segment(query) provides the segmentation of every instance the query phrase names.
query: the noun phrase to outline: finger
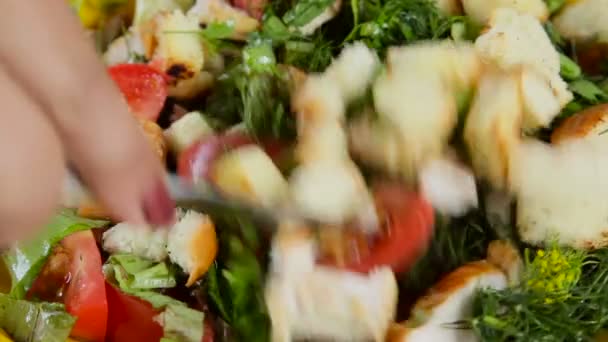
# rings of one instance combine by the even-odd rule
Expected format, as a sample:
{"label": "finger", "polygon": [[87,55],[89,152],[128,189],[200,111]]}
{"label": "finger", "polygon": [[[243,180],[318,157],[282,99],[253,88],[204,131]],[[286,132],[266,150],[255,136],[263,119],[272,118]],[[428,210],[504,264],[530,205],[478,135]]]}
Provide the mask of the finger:
{"label": "finger", "polygon": [[42,113],[40,108],[8,77],[5,71],[0,68],[0,100],[2,104],[0,115],[3,123],[0,127],[0,155],[2,155],[2,169],[0,173],[0,188],[2,192],[0,196],[0,245],[5,245],[13,240],[29,237],[37,228],[41,228],[56,209],[61,191],[61,181],[65,170],[60,141],[51,124]]}
{"label": "finger", "polygon": [[[14,18],[0,21],[0,27],[14,33],[14,27],[21,27],[23,17],[28,16],[28,30],[22,30],[17,34],[0,36],[0,56],[7,64],[15,77],[21,80],[29,92],[35,96],[50,115],[62,141],[68,159],[76,168],[83,179],[115,219],[137,222],[147,220],[160,225],[173,219],[173,206],[163,182],[163,169],[133,118],[128,112],[127,106],[102,65],[90,41],[86,38],[76,20],[67,7],[53,1],[34,2],[30,1],[0,1],[0,13]],[[44,68],[35,68],[40,62],[40,56],[44,56]]]}

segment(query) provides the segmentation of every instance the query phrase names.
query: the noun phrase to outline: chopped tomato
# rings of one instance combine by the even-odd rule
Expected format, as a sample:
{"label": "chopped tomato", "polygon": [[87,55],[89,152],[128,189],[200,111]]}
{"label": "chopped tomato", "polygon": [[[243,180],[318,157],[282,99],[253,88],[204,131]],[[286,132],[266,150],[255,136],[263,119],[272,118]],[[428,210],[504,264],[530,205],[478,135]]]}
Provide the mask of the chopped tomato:
{"label": "chopped tomato", "polygon": [[205,319],[204,324],[204,333],[203,337],[202,342],[213,342],[215,337],[214,332],[212,325],[209,320],[210,319]]}
{"label": "chopped tomato", "polygon": [[145,342],[158,342],[163,336],[163,329],[154,319],[160,312],[153,308],[151,304],[135,297],[125,294],[121,291],[110,284],[106,283],[106,288],[109,308],[107,342],[130,342],[134,341]]}
{"label": "chopped tomato", "polygon": [[84,231],[72,234],[63,239],[61,243],[54,250],[32,287],[28,292],[28,296],[45,300],[63,302],[68,312],[77,318],[76,322],[71,333],[73,337],[88,341],[105,341],[108,310],[101,256],[92,231]]}
{"label": "chopped tomato", "polygon": [[110,75],[117,85],[126,99],[131,111],[135,116],[152,121],[156,121],[168,95],[167,77],[161,72],[145,64],[120,64],[110,67],[108,70]]}
{"label": "chopped tomato", "polygon": [[269,0],[234,0],[233,3],[234,6],[243,10],[250,16],[256,19],[261,20],[266,6]]}
{"label": "chopped tomato", "polygon": [[[161,311],[154,309],[150,303],[133,296],[127,295],[109,283],[106,283],[106,289],[108,297],[109,312],[107,342],[130,342],[134,341],[143,342],[158,342],[163,336],[163,330],[160,324],[154,319]],[[201,342],[214,342],[214,333],[213,328],[209,320],[205,318],[204,327],[204,334]]]}
{"label": "chopped tomato", "polygon": [[[235,133],[220,135],[213,135],[205,138],[189,147],[179,156],[177,169],[180,176],[187,180],[192,181],[199,179],[208,179],[213,163],[224,153],[242,146],[257,144],[254,139],[242,133]],[[278,142],[274,141],[263,142],[265,150],[271,158],[278,157],[283,149],[282,145]]]}
{"label": "chopped tomato", "polygon": [[407,190],[397,184],[383,184],[375,189],[374,193],[384,229],[380,236],[366,244],[359,238],[352,237],[352,230],[346,237],[346,245],[356,248],[361,248],[365,250],[349,251],[345,260],[338,260],[334,257],[321,259],[320,263],[330,265],[356,272],[367,273],[377,267],[382,266],[389,266],[396,272],[407,271],[425,251],[429,244],[433,234],[434,215],[432,207],[421,195]]}

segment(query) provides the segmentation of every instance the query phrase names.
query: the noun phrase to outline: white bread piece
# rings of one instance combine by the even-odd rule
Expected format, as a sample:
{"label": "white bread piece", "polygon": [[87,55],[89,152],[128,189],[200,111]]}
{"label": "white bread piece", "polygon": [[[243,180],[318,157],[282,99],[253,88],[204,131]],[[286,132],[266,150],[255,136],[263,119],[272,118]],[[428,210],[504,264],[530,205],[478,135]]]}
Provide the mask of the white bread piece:
{"label": "white bread piece", "polygon": [[349,127],[349,143],[350,151],[355,158],[364,163],[389,174],[395,176],[399,175],[401,168],[401,144],[399,132],[392,126],[378,119],[374,120],[364,116],[350,122]]}
{"label": "white bread piece", "polygon": [[208,216],[197,212],[193,210],[189,210],[180,215],[178,222],[169,230],[168,234],[166,247],[170,260],[181,267],[185,273],[189,275],[186,286],[191,286],[197,280],[204,275],[215,259],[217,251],[217,240],[214,223]]}
{"label": "white bread piece", "polygon": [[190,17],[186,17],[181,10],[176,10],[170,13],[163,13],[158,15],[156,19],[156,37],[158,45],[154,54],[153,59],[159,61],[159,66],[169,75],[181,79],[188,79],[193,77],[199,73],[203,68],[204,62],[204,52],[201,40],[197,32],[200,30],[198,21]]}
{"label": "white bread piece", "polygon": [[472,103],[464,128],[464,140],[471,156],[472,164],[476,175],[486,180],[498,190],[507,189],[510,169],[510,160],[520,139],[520,133],[522,110],[519,87],[519,75],[513,72],[507,73],[497,70],[488,70],[481,79],[477,93]]}
{"label": "white bread piece", "polygon": [[608,17],[608,0],[581,0],[577,1],[568,1],[559,13],[553,20],[553,22],[559,33],[565,38],[579,42],[592,41],[592,40],[605,42],[608,41],[608,24],[605,19]]}
{"label": "white bread piece", "polygon": [[214,84],[215,78],[210,72],[203,71],[188,79],[179,80],[174,84],[170,84],[168,91],[168,95],[173,98],[181,100],[186,100],[195,98],[211,88]]}
{"label": "white bread piece", "polygon": [[441,213],[452,216],[462,216],[470,210],[478,206],[477,190],[474,176],[471,170],[464,165],[454,160],[445,157],[430,161],[424,165],[420,173],[420,189],[425,198],[429,200],[433,207]]}
{"label": "white bread piece", "polygon": [[315,126],[320,125],[327,121],[334,122],[344,122],[345,104],[342,100],[342,90],[339,83],[334,80],[334,79],[321,74],[317,74],[308,76],[298,91],[292,98],[292,108],[297,114],[298,135],[304,134],[308,130],[307,126],[311,125]]}
{"label": "white bread piece", "polygon": [[325,71],[324,75],[335,81],[340,89],[341,97],[344,102],[348,103],[364,95],[365,92],[375,75],[380,63],[378,58],[374,51],[370,49],[362,42],[357,42],[348,45],[342,50],[340,54]]}
{"label": "white bread piece", "polygon": [[170,148],[176,155],[186,149],[194,143],[199,140],[214,133],[213,129],[210,127],[202,113],[195,111],[186,114],[171,124],[171,126],[165,130],[164,134]]}
{"label": "white bread piece", "polygon": [[167,234],[168,230],[164,228],[157,229],[146,225],[135,225],[127,223],[118,223],[103,234],[103,240],[102,245],[104,250],[110,253],[122,253],[129,254],[155,261],[163,261],[167,256],[166,244],[167,246]]}
{"label": "white bread piece", "polygon": [[328,121],[315,125],[314,123],[306,126],[306,131],[299,134],[299,143],[296,150],[297,160],[301,163],[312,163],[327,160],[337,161],[342,160],[349,161],[348,141],[345,130],[341,122],[337,121]]}
{"label": "white bread piece", "polygon": [[528,14],[542,22],[546,21],[549,16],[549,11],[544,1],[542,0],[462,0],[462,4],[465,14],[479,24],[484,25],[490,21],[493,14],[498,8],[507,8],[515,10],[521,13]]}
{"label": "white bread piece", "polygon": [[223,192],[230,196],[255,203],[263,206],[270,207],[280,204],[288,198],[289,188],[286,180],[272,160],[265,152],[262,148],[256,145],[248,145],[237,148],[222,155],[214,164],[212,168],[211,177],[215,185]]}
{"label": "white bread piece", "polygon": [[524,68],[521,73],[520,85],[522,100],[524,107],[524,111],[522,129],[526,132],[533,132],[540,128],[549,126],[552,121],[559,113],[561,109],[561,105],[555,95],[548,81],[542,76],[531,68]]}
{"label": "white bread piece", "polygon": [[394,324],[391,328],[389,335],[386,340],[388,342],[433,342],[437,341],[446,342],[475,342],[480,341],[479,337],[470,329],[462,329],[438,326],[440,325],[427,324],[417,327],[411,327],[400,324]]}
{"label": "white bread piece", "polygon": [[462,7],[460,1],[461,0],[434,0],[435,3],[437,7],[441,13],[447,16],[453,16],[462,14]]}
{"label": "white bread piece", "polygon": [[305,36],[311,35],[319,28],[324,24],[334,18],[338,14],[341,7],[342,1],[340,0],[334,0],[333,4],[329,5],[323,12],[314,18],[303,26],[297,29]]}
{"label": "white bread piece", "polygon": [[553,132],[551,138],[551,144],[558,144],[573,139],[597,139],[604,140],[608,139],[608,111],[608,104],[598,104],[600,105],[593,106],[571,116],[563,121]]}
{"label": "white bread piece", "polygon": [[289,342],[298,339],[314,338],[335,341],[383,341],[387,330],[395,315],[398,291],[395,277],[391,270],[385,267],[379,268],[365,275],[327,267],[315,265],[315,243],[312,235],[301,231],[288,233],[280,233],[273,239],[272,258],[272,271],[266,284],[266,299],[268,310],[272,323],[272,341]]}
{"label": "white bread piece", "polygon": [[190,9],[187,14],[190,17],[203,24],[222,23],[230,22],[234,25],[234,29],[232,37],[234,39],[245,39],[249,33],[256,31],[259,28],[260,24],[257,20],[249,16],[246,12],[232,6],[227,2],[223,0],[198,0]]}
{"label": "white bread piece", "polygon": [[475,45],[481,56],[489,64],[494,63],[504,69],[508,70],[523,66],[527,66],[532,68],[548,81],[561,108],[573,99],[572,93],[567,89],[567,85],[560,77],[560,66],[559,55],[553,46],[541,23],[534,17],[528,14],[523,14],[513,9],[507,8],[501,8],[494,11],[487,30],[477,38]]}
{"label": "white bread piece", "polygon": [[413,309],[412,316],[420,320],[421,325],[411,328],[403,328],[397,333],[392,331],[389,342],[425,342],[430,341],[453,342],[466,342],[479,340],[471,330],[465,330],[452,327],[448,325],[472,318],[473,312],[473,302],[475,294],[481,288],[505,289],[507,285],[507,280],[505,275],[500,269],[486,261],[478,261],[465,264],[443,278],[429,290],[427,294],[417,301]]}
{"label": "white bread piece", "polygon": [[583,139],[566,141],[556,146],[551,146],[535,141],[527,141],[520,145],[516,160],[512,162],[511,182],[517,198],[517,224],[522,241],[532,244],[541,244],[555,238],[561,244],[578,248],[599,248],[608,246],[608,228],[605,221],[608,216],[608,180],[605,176],[608,171],[608,158],[604,141]]}
{"label": "white bread piece", "polygon": [[398,130],[402,144],[401,159],[401,174],[406,181],[415,182],[420,167],[428,160],[440,156],[446,146],[457,120],[456,105],[454,97],[438,71],[427,68],[421,68],[409,63],[409,58],[400,59],[397,54],[389,52],[387,72],[379,77],[374,85],[373,90],[374,103],[379,116],[389,124],[394,125]]}
{"label": "white bread piece", "polygon": [[307,164],[303,164],[294,170],[289,180],[290,184],[291,198],[296,209],[306,217],[313,217],[329,224],[340,225],[355,217],[359,211],[367,206],[371,201],[365,182],[354,163],[347,161],[333,161],[329,160]]}
{"label": "white bread piece", "polygon": [[523,260],[520,254],[510,241],[503,240],[495,240],[490,243],[488,247],[486,260],[503,271],[507,278],[509,286],[515,286],[520,283],[523,274],[524,268]]}
{"label": "white bread piece", "polygon": [[426,295],[419,299],[414,306],[412,313],[417,317],[423,317],[425,323],[443,324],[461,321],[472,316],[472,301],[476,290],[483,288],[504,289],[507,284],[506,275],[498,268],[485,260],[468,263],[458,268],[444,277],[428,291]]}
{"label": "white bread piece", "polygon": [[475,86],[481,74],[482,66],[481,60],[475,46],[469,42],[456,42],[448,40],[441,41],[426,41],[413,44],[406,47],[400,47],[390,48],[388,54],[388,61],[391,69],[402,68],[409,70],[412,69],[422,69],[439,72],[441,77],[452,89],[457,97],[459,93],[465,93],[471,91]]}
{"label": "white bread piece", "polygon": [[128,63],[134,55],[146,56],[146,48],[143,39],[138,31],[131,29],[123,35],[112,41],[105,52],[103,58],[105,65],[110,66],[118,64]]}

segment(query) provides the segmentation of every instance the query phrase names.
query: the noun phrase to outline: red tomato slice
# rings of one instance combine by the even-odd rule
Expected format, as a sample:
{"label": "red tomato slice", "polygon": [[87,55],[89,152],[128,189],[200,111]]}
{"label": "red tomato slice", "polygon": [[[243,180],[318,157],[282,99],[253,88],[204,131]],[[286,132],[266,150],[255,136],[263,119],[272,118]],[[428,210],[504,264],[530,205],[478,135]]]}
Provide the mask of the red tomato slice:
{"label": "red tomato slice", "polygon": [[[386,232],[376,241],[371,245],[370,250],[362,254],[361,260],[351,261],[340,267],[354,272],[367,273],[379,266],[389,266],[397,273],[407,271],[425,251],[429,244],[433,235],[434,214],[432,206],[419,194],[411,192],[396,184],[382,184],[375,189],[374,193],[380,212],[387,225]],[[324,260],[322,263],[336,266],[333,262]]]}
{"label": "red tomato slice", "polygon": [[211,323],[209,319],[205,319],[204,324],[204,334],[202,340],[202,342],[213,342],[215,337],[215,334]]}
{"label": "red tomato slice", "polygon": [[106,283],[106,288],[108,300],[109,313],[108,318],[108,329],[106,342],[131,342],[135,341],[142,342],[158,342],[163,336],[163,329],[153,318],[159,314],[159,311],[153,308],[152,305],[136,297],[125,294],[111,284]]}
{"label": "red tomato slice", "polygon": [[[230,133],[223,135],[212,135],[194,144],[187,149],[179,156],[177,170],[179,175],[186,180],[193,181],[199,179],[209,179],[211,168],[214,162],[224,153],[236,148],[243,146],[257,144],[254,139],[242,133]],[[275,141],[269,141],[263,143],[265,150],[271,158],[278,157],[284,149],[280,143]]]}
{"label": "red tomato slice", "polygon": [[108,307],[101,257],[93,233],[89,230],[68,235],[54,251],[28,293],[28,297],[34,297],[51,301],[62,301],[65,305],[66,311],[75,316],[77,320],[71,333],[73,337],[88,341],[105,341]]}
{"label": "red tomato slice", "polygon": [[132,112],[135,116],[152,121],[156,121],[168,95],[168,91],[167,78],[164,74],[149,66],[144,64],[120,64],[110,67],[108,70],[110,75],[117,85],[125,97]]}
{"label": "red tomato slice", "polygon": [[234,0],[233,3],[234,6],[243,10],[247,12],[251,17],[261,20],[263,16],[264,10],[269,0]]}

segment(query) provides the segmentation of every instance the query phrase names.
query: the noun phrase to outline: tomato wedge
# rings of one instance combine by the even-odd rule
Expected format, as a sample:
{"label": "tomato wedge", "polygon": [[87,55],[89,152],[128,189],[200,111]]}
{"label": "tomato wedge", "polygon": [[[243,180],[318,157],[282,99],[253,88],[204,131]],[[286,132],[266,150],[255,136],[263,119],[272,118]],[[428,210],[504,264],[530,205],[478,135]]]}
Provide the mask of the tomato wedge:
{"label": "tomato wedge", "polygon": [[[187,149],[179,156],[178,161],[177,170],[179,175],[186,180],[193,181],[199,179],[209,179],[211,169],[214,162],[224,153],[242,146],[257,144],[257,142],[252,138],[243,133],[238,132],[234,132],[223,135],[212,135],[205,138],[194,144]],[[262,144],[266,152],[273,160],[281,155],[284,148],[278,141],[267,141]]]}
{"label": "tomato wedge", "polygon": [[106,288],[109,308],[107,342],[130,342],[134,341],[145,342],[158,342],[163,336],[163,329],[153,318],[159,314],[159,311],[153,308],[152,305],[136,297],[125,294],[121,291],[110,284],[106,283]]}
{"label": "tomato wedge", "polygon": [[38,298],[50,301],[59,301],[65,303],[66,311],[78,318],[71,333],[73,337],[88,341],[105,341],[108,310],[101,256],[92,231],[82,231],[70,235],[63,239],[51,255],[40,274],[27,294],[29,298]]}
{"label": "tomato wedge", "polygon": [[135,116],[155,122],[158,118],[168,95],[168,90],[167,77],[161,72],[145,64],[119,64],[109,68],[108,72],[124,96],[129,106],[131,111]]}
{"label": "tomato wedge", "polygon": [[363,253],[358,253],[361,257],[357,260],[351,260],[338,266],[333,260],[320,260],[321,263],[360,273],[367,273],[379,266],[389,266],[397,273],[407,271],[425,251],[429,244],[433,235],[434,213],[432,207],[420,194],[406,190],[402,186],[388,183],[380,185],[374,189],[375,199],[381,216],[386,225],[385,230],[379,238],[371,243],[368,250]]}
{"label": "tomato wedge", "polygon": [[247,14],[256,19],[261,20],[263,16],[265,7],[268,3],[268,0],[234,0],[233,5],[238,8],[244,10]]}

